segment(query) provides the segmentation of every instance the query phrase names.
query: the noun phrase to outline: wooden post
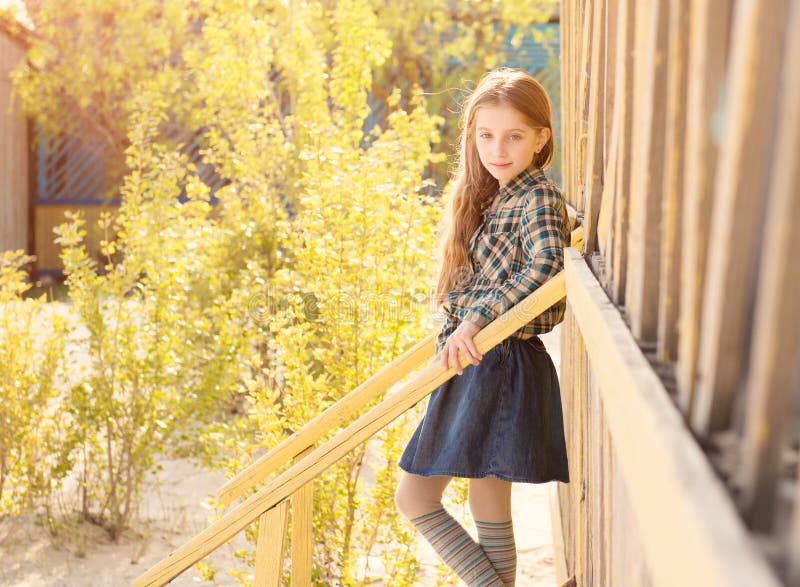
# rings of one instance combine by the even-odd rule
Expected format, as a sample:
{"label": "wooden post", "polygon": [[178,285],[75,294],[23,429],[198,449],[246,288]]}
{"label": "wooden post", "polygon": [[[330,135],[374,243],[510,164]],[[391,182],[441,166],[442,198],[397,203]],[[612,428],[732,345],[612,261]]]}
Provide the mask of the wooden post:
{"label": "wooden post", "polygon": [[254,587],[280,587],[282,583],[283,560],[288,518],[288,501],[284,500],[263,514],[259,518],[259,529],[256,548]]}
{"label": "wooden post", "polygon": [[562,74],[560,80],[562,103],[561,121],[562,129],[561,145],[562,161],[562,180],[566,199],[575,207],[575,195],[571,190],[570,178],[571,174],[570,170],[572,166],[571,159],[573,155],[571,136],[572,114],[569,107],[564,106],[571,104],[572,77],[568,74],[571,70],[570,56],[572,49],[572,31],[571,27],[573,6],[570,1],[566,0],[562,3],[560,47]]}
{"label": "wooden post", "polygon": [[603,188],[603,159],[604,129],[599,123],[599,116],[601,105],[604,101],[601,82],[604,76],[604,56],[606,35],[604,33],[605,9],[605,1],[594,3],[591,27],[591,51],[589,55],[588,106],[588,117],[586,130],[587,140],[585,156],[585,168],[580,170],[584,189],[584,229],[583,250],[584,254],[593,252],[598,249],[597,225]]}
{"label": "wooden post", "polygon": [[794,416],[792,391],[792,376],[800,346],[800,266],[796,257],[800,242],[800,198],[798,192],[800,184],[800,103],[797,99],[800,88],[800,70],[794,57],[800,53],[800,5],[796,4],[787,27],[787,47],[783,55],[782,98],[777,117],[780,122],[773,152],[772,181],[766,195],[767,215],[765,221],[766,230],[760,257],[760,276],[755,304],[754,329],[749,361],[750,367],[745,389],[746,407],[741,476],[742,488],[739,504],[754,530],[769,531],[773,526],[782,455],[789,442],[788,431]]}
{"label": "wooden post", "polygon": [[625,300],[632,332],[639,341],[655,341],[657,325],[661,203],[665,115],[667,23],[666,0],[643,0],[637,3],[633,103],[635,124],[633,129],[632,174],[630,190],[630,218],[628,234],[628,265]]}
{"label": "wooden post", "polygon": [[682,197],[684,154],[686,86],[686,63],[688,47],[686,31],[688,26],[688,0],[670,0],[668,20],[667,110],[665,129],[665,167],[663,185],[662,232],[660,259],[657,342],[657,355],[660,361],[671,362],[677,358],[678,331],[677,324],[682,293],[680,281],[680,220],[682,213]]}
{"label": "wooden post", "polygon": [[719,138],[714,136],[715,122],[719,117],[722,101],[722,87],[727,58],[731,4],[730,0],[691,0],[689,21],[689,44],[687,94],[687,110],[681,239],[681,301],[679,321],[678,360],[676,375],[678,382],[678,402],[685,414],[690,414],[696,375],[702,299],[704,289],[712,190],[716,167]]}
{"label": "wooden post", "polygon": [[615,162],[615,177],[613,181],[613,193],[615,197],[613,209],[613,250],[611,254],[611,295],[617,304],[624,305],[627,274],[628,241],[627,236],[629,220],[633,113],[633,64],[635,17],[635,2],[631,0],[620,0],[617,11],[618,31],[616,74],[616,87],[614,111],[615,137],[616,145],[612,146]]}
{"label": "wooden post", "polygon": [[[310,480],[294,493],[291,499],[292,503],[292,585],[304,586],[311,585],[311,581],[313,562],[313,480]],[[312,452],[314,447],[312,446],[302,452],[294,462],[298,462]]]}
{"label": "wooden post", "polygon": [[619,3],[625,0],[608,0],[605,9],[605,45],[603,87],[604,100],[601,113],[603,134],[602,150],[603,164],[603,189],[597,221],[597,248],[604,262],[605,269],[603,285],[607,292],[612,287],[613,269],[611,265],[614,236],[612,229],[616,191],[616,172],[618,161],[618,141],[619,125],[615,105],[618,99],[616,94],[618,74],[615,68],[619,41],[617,29],[619,24],[617,14]]}

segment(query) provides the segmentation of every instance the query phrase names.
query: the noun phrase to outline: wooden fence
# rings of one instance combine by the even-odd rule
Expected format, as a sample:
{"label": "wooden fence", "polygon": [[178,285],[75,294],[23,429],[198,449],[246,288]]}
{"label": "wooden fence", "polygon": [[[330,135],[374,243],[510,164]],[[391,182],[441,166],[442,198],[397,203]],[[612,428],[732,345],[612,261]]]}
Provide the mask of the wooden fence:
{"label": "wooden fence", "polygon": [[563,332],[561,372],[572,483],[554,488],[553,510],[560,576],[576,575],[578,585],[784,585],[800,586],[800,485],[797,478],[800,435],[800,263],[796,258],[800,204],[800,4],[797,0],[563,0],[562,5],[562,93],[564,185],[568,201],[582,213],[583,249],[569,251],[566,272],[567,311]]}

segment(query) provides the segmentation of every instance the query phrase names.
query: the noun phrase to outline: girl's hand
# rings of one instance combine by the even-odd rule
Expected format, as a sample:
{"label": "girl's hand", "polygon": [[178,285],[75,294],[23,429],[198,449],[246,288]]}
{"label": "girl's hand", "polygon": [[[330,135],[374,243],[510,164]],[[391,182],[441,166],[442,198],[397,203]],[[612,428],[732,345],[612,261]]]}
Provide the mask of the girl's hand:
{"label": "girl's hand", "polygon": [[440,352],[439,359],[443,368],[446,369],[453,367],[460,376],[464,372],[459,362],[458,357],[459,350],[471,361],[473,365],[477,365],[483,357],[478,351],[474,343],[473,338],[476,333],[480,331],[480,327],[474,323],[464,319],[448,338],[444,347]]}

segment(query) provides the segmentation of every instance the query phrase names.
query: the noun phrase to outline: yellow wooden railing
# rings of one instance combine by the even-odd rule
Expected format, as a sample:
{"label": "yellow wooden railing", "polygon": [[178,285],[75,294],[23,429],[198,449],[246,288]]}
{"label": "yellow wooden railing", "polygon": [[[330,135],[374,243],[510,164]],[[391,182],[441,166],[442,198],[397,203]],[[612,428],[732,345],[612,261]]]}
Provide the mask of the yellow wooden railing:
{"label": "yellow wooden railing", "polygon": [[[312,552],[311,514],[314,478],[420,401],[455,374],[455,369],[444,370],[438,361],[429,363],[394,392],[318,448],[313,448],[320,438],[341,425],[365,406],[427,361],[433,358],[436,332],[425,338],[311,421],[224,485],[218,492],[218,499],[226,506],[289,461],[295,461],[288,469],[268,482],[260,489],[140,576],[132,583],[136,587],[163,585],[228,541],[254,521],[259,520],[255,562],[255,587],[278,586],[281,581],[289,502],[293,507],[292,586],[311,585]],[[562,271],[478,333],[473,340],[482,355],[565,296],[565,279]],[[579,227],[572,231],[571,246],[580,248],[584,229]],[[467,358],[459,355],[462,367],[468,366]]]}

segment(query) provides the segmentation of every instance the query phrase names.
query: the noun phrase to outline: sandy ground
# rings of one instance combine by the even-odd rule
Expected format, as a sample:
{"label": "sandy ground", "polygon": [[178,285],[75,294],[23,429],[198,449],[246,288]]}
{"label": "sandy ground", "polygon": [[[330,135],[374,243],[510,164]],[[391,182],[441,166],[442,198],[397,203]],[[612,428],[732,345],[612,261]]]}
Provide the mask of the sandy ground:
{"label": "sandy ground", "polygon": [[[148,493],[140,513],[143,535],[128,533],[115,545],[102,530],[87,524],[69,530],[64,537],[54,538],[29,518],[23,517],[0,522],[0,586],[33,587],[113,587],[129,585],[134,578],[208,525],[212,513],[204,503],[205,498],[222,484],[223,479],[184,461],[167,461],[164,465],[158,486]],[[551,483],[545,484],[516,484],[513,489],[512,502],[516,538],[519,555],[517,584],[521,587],[552,587],[556,584],[548,497]],[[219,571],[215,581],[203,581],[193,567],[170,584],[180,586],[238,585],[227,571],[246,567],[233,556],[235,549],[248,547],[246,541],[240,536],[230,544],[220,549],[209,557]],[[424,566],[418,585],[434,585],[438,558],[428,544],[420,538],[419,551]],[[560,326],[552,332],[541,336],[558,368],[560,355]]]}

